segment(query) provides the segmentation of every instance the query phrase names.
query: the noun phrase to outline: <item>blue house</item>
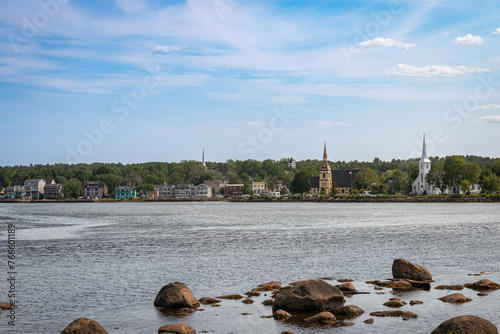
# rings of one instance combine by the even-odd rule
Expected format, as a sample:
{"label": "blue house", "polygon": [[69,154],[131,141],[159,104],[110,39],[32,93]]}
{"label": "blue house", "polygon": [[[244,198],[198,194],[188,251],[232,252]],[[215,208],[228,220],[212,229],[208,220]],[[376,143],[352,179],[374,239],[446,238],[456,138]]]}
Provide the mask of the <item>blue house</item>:
{"label": "blue house", "polygon": [[135,189],[132,189],[127,186],[118,186],[115,190],[115,199],[129,199],[133,197],[135,198],[137,196],[136,191]]}

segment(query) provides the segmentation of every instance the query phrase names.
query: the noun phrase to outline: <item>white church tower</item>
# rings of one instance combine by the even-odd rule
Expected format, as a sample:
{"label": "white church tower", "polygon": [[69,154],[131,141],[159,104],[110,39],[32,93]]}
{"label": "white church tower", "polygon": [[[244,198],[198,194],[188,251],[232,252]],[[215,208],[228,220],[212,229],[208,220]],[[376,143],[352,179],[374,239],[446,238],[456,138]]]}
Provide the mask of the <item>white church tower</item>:
{"label": "white church tower", "polygon": [[421,195],[425,192],[427,194],[435,194],[436,191],[434,186],[429,185],[427,182],[426,177],[431,167],[431,162],[427,155],[426,145],[425,140],[425,133],[423,139],[423,143],[422,154],[421,158],[419,162],[419,174],[417,178],[413,181],[412,186],[412,192]]}

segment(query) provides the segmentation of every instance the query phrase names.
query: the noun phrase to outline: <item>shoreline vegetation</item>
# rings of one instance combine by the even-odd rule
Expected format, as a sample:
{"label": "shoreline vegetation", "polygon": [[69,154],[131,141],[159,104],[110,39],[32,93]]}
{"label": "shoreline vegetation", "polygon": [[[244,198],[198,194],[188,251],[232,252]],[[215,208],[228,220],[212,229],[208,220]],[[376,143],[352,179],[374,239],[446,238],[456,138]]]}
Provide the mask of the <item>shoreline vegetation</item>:
{"label": "shoreline vegetation", "polygon": [[467,195],[461,194],[459,195],[430,195],[416,196],[394,195],[368,196],[359,195],[349,196],[336,196],[332,197],[324,196],[285,196],[277,197],[263,196],[258,198],[237,196],[230,198],[211,198],[195,199],[189,198],[151,199],[143,198],[121,199],[108,198],[98,199],[60,199],[56,200],[48,199],[36,200],[14,199],[0,199],[0,203],[129,203],[152,202],[217,202],[260,203],[268,202],[277,203],[293,203],[302,202],[311,203],[315,202],[324,203],[418,203],[448,202],[453,203],[478,202],[500,202],[500,194]]}

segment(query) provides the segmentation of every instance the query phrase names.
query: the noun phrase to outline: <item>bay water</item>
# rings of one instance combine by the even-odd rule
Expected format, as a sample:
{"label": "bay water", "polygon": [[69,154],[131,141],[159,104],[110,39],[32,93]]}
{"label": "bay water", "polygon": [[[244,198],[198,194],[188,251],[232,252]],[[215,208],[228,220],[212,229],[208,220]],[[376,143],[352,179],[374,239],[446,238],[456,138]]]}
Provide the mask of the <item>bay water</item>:
{"label": "bay water", "polygon": [[[243,203],[221,202],[125,202],[116,203],[0,203],[0,302],[9,302],[8,236],[8,224],[15,225],[15,297],[18,308],[15,313],[15,326],[9,325],[9,311],[0,314],[0,333],[59,333],[76,318],[85,317],[95,319],[111,333],[157,333],[159,327],[169,323],[187,323],[203,333],[280,333],[286,329],[298,333],[429,333],[443,321],[458,315],[471,314],[486,318],[500,328],[500,290],[481,297],[471,289],[459,291],[473,300],[461,305],[444,304],[438,298],[457,291],[436,290],[401,293],[396,295],[405,301],[422,300],[424,305],[404,306],[402,310],[416,312],[420,317],[405,322],[400,318],[375,318],[374,324],[364,324],[370,312],[388,310],[383,303],[394,296],[391,289],[376,290],[365,281],[392,278],[391,267],[394,259],[403,258],[427,268],[433,275],[434,285],[471,283],[486,277],[500,284],[500,203]],[[271,308],[260,304],[271,295],[254,297],[255,303],[247,305],[239,301],[223,301],[220,307],[202,306],[200,311],[180,317],[164,314],[152,304],[161,287],[175,280],[185,283],[197,298],[245,293],[263,282],[280,281],[284,285],[298,280],[333,276],[329,284],[340,284],[336,279],[353,279],[357,289],[369,293],[348,297],[346,305],[353,304],[365,309],[365,314],[352,320],[356,325],[341,328],[311,327],[295,322],[278,322],[271,318]]]}

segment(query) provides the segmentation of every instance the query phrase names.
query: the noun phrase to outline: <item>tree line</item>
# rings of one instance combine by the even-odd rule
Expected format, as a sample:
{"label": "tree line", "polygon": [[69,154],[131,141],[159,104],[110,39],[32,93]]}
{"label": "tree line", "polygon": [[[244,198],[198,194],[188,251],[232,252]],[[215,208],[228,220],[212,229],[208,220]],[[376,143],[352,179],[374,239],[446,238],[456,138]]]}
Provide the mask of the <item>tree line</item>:
{"label": "tree line", "polygon": [[[112,196],[116,186],[127,185],[145,191],[153,190],[153,185],[189,183],[197,185],[207,180],[224,179],[231,183],[240,183],[245,185],[245,192],[251,194],[250,181],[265,181],[270,189],[274,188],[279,181],[293,192],[307,192],[311,176],[318,176],[322,160],[305,160],[297,162],[297,169],[288,166],[289,158],[285,158],[278,160],[268,159],[263,161],[253,160],[228,160],[224,162],[207,162],[205,168],[199,161],[185,160],[178,162],[154,162],[135,164],[107,163],[77,164],[56,164],[21,166],[0,166],[0,188],[16,185],[22,185],[26,179],[54,179],[56,183],[62,183],[66,197],[77,197],[83,195],[83,185],[85,181],[103,181]],[[329,162],[333,170],[358,170],[353,186],[359,190],[365,189],[377,193],[409,193],[412,181],[418,176],[418,159],[382,161],[377,158],[370,162],[346,161]],[[432,165],[428,179],[438,187],[442,185],[457,187],[480,183],[487,192],[500,191],[500,160],[475,156],[451,156],[445,158],[431,157]],[[302,188],[293,187],[294,178],[297,185],[302,179]]]}

